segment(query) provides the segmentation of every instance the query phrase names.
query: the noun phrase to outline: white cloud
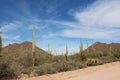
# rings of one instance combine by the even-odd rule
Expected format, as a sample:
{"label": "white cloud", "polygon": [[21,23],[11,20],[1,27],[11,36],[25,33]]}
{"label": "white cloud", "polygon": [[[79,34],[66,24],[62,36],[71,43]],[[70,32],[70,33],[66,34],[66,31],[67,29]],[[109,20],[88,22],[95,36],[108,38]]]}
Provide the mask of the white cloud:
{"label": "white cloud", "polygon": [[114,27],[120,27],[120,1],[118,0],[101,0],[100,2],[100,0],[96,2],[90,6],[89,6],[82,12],[76,12],[74,15],[77,20],[81,23],[83,24],[94,25],[92,26],[97,25],[105,26]]}
{"label": "white cloud", "polygon": [[5,35],[7,34],[2,34],[3,42],[2,41],[3,45],[3,46],[7,46],[8,44],[17,43],[20,41],[20,37],[22,36],[18,35],[11,35],[9,34]]}
{"label": "white cloud", "polygon": [[70,22],[60,21],[49,20],[45,21],[49,23],[57,24],[65,26],[70,26],[68,27],[75,28],[80,28],[78,27],[79,25],[79,24],[74,22]]}
{"label": "white cloud", "polygon": [[6,34],[4,34],[3,32],[2,37],[4,40],[15,41],[19,40],[21,36],[19,35]]}
{"label": "white cloud", "polygon": [[18,21],[12,21],[14,22],[7,23],[3,25],[2,24],[1,31],[4,32],[11,31],[17,29],[19,26],[20,28],[20,26],[22,22]]}
{"label": "white cloud", "polygon": [[30,25],[29,28],[31,31],[33,28],[34,26],[36,30],[37,29],[40,28],[36,25]]}
{"label": "white cloud", "polygon": [[[95,29],[88,30],[74,29],[66,29],[62,32],[62,36],[69,37],[74,38],[72,37],[77,38],[82,38],[95,39],[111,39],[118,37],[116,38],[120,38],[117,36],[120,36],[118,33],[120,32],[120,30],[112,30],[108,31],[102,30],[104,31],[100,30],[93,30]],[[117,37],[115,37],[115,36],[116,36]]]}
{"label": "white cloud", "polygon": [[58,33],[52,33],[50,32],[44,35],[42,35],[42,38],[52,38],[58,35]]}
{"label": "white cloud", "polygon": [[13,36],[13,40],[17,41],[19,38],[20,40],[20,37],[22,36],[18,35],[14,37]]}
{"label": "white cloud", "polygon": [[[74,38],[74,37],[77,38],[81,38],[98,39],[103,39],[110,40],[108,39],[115,40],[119,41],[120,40],[119,36],[120,36],[120,7],[120,1],[118,0],[98,0],[95,2],[91,5],[90,5],[81,12],[82,11],[74,12],[73,16],[77,21],[77,23],[75,22],[58,22],[57,23],[67,27],[69,27],[65,29],[60,33],[62,33],[61,36],[69,37]],[[72,28],[72,29],[70,28],[71,26]]]}

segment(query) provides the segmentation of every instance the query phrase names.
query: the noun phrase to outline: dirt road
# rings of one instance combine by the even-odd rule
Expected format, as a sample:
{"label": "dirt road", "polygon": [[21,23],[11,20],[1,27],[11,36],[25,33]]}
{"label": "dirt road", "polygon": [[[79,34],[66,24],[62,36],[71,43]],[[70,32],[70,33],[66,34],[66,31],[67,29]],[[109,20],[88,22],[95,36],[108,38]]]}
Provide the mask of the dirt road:
{"label": "dirt road", "polygon": [[46,75],[37,77],[27,78],[23,78],[19,80],[120,80],[120,62],[112,62],[114,63],[110,63],[102,65],[91,67],[86,68],[72,71],[64,72],[59,73],[51,75]]}

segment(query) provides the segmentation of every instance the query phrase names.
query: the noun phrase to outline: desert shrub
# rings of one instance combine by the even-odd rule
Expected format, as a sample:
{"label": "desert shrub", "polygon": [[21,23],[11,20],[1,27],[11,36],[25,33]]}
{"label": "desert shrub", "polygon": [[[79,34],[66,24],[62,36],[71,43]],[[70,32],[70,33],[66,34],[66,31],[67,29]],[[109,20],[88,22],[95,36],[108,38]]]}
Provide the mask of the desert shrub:
{"label": "desert shrub", "polygon": [[60,62],[65,60],[65,56],[63,55],[56,55],[58,56],[54,56],[52,61],[55,62]]}
{"label": "desert shrub", "polygon": [[67,62],[69,63],[68,64],[74,67],[72,68],[74,69],[79,69],[87,67],[87,65],[83,62],[71,60]]}
{"label": "desert shrub", "polygon": [[51,74],[56,72],[56,68],[53,66],[56,64],[52,63],[48,64],[47,63],[42,66],[46,69],[46,71],[47,74]]}
{"label": "desert shrub", "polygon": [[86,62],[78,62],[77,66],[79,69],[84,68],[86,68],[88,66],[84,63]]}
{"label": "desert shrub", "polygon": [[50,54],[36,54],[35,57],[36,61],[35,62],[36,66],[43,65],[45,63],[52,63],[53,61],[53,56]]}
{"label": "desert shrub", "polygon": [[100,60],[104,63],[108,63],[113,62],[119,60],[117,58],[111,55],[112,56],[106,56],[100,57]]}
{"label": "desert shrub", "polygon": [[86,57],[93,58],[98,58],[104,55],[104,53],[102,52],[97,52],[97,51],[93,53],[92,52],[88,54],[88,56]]}
{"label": "desert shrub", "polygon": [[37,74],[37,75],[50,74],[56,73],[56,68],[54,67],[54,63],[50,63],[49,65],[49,63],[45,63],[45,64],[37,66],[35,71]]}
{"label": "desert shrub", "polygon": [[78,64],[79,64],[77,60],[77,62],[73,60],[71,60],[67,62],[69,66],[70,65],[73,66],[75,69],[78,68]]}
{"label": "desert shrub", "polygon": [[55,66],[58,72],[70,71],[71,70],[75,69],[74,66],[70,65],[67,61],[61,61],[63,62],[56,63]]}
{"label": "desert shrub", "polygon": [[117,51],[113,53],[113,56],[117,58],[120,58],[120,51]]}
{"label": "desert shrub", "polygon": [[12,69],[11,70],[7,64],[0,64],[0,80],[12,80],[13,78],[17,78],[17,76]]}
{"label": "desert shrub", "polygon": [[70,57],[71,59],[77,61],[81,61],[81,57],[80,53],[76,53],[72,55],[70,55]]}
{"label": "desert shrub", "polygon": [[18,62],[20,66],[21,65],[23,67],[31,67],[33,63],[32,56],[32,54],[31,53],[28,53],[24,54],[18,57],[20,58],[17,60],[17,64]]}
{"label": "desert shrub", "polygon": [[103,63],[100,59],[87,59],[86,63],[88,66],[92,66],[99,65]]}
{"label": "desert shrub", "polygon": [[35,73],[37,73],[37,75],[51,74],[59,72],[61,72],[73,70],[81,68],[85,68],[87,65],[86,64],[82,62],[78,62],[70,60],[71,61],[65,61],[64,59],[64,61],[57,63],[59,62],[47,63],[43,64],[36,67]]}
{"label": "desert shrub", "polygon": [[33,68],[32,67],[29,67],[21,69],[21,73],[24,74],[30,75],[33,70]]}
{"label": "desert shrub", "polygon": [[[22,68],[23,68],[21,64],[20,66],[20,63],[18,61],[18,57],[16,57],[15,53],[14,55],[10,54],[5,53],[7,54],[2,54],[2,57],[0,59],[0,67],[3,67],[1,66],[6,67],[4,69],[0,70],[1,71],[0,75],[6,78],[10,78],[10,79],[14,78],[18,78],[21,73]],[[3,80],[7,80],[9,79],[5,79]],[[1,79],[0,78],[0,80],[1,80]]]}
{"label": "desert shrub", "polygon": [[45,68],[41,66],[37,66],[37,68],[35,72],[38,76],[42,75],[46,73],[46,69]]}
{"label": "desert shrub", "polygon": [[7,57],[9,56],[7,56],[1,55],[3,56],[1,57],[0,58],[0,80],[12,80],[13,78],[17,78],[17,74],[16,76],[15,72],[11,67],[11,59]]}

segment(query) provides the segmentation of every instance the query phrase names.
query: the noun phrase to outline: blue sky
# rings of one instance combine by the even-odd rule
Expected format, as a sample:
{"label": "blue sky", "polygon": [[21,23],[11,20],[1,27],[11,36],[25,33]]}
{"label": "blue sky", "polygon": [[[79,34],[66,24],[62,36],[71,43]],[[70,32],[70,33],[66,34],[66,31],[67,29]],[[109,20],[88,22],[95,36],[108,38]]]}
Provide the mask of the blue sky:
{"label": "blue sky", "polygon": [[68,45],[70,53],[79,51],[79,46],[80,40],[81,38],[84,44],[84,47],[86,47],[86,43],[91,44],[97,41],[109,43],[114,42],[120,42],[120,0],[0,0],[0,26],[2,26],[1,31],[3,32],[2,37],[3,35],[3,45],[5,46],[12,43],[21,43],[25,41],[31,41],[31,37],[32,27],[35,26],[36,28],[36,33],[35,42],[37,46],[43,48],[41,49],[47,50],[47,48],[48,42],[51,46],[52,52],[55,54],[64,53],[66,42]]}

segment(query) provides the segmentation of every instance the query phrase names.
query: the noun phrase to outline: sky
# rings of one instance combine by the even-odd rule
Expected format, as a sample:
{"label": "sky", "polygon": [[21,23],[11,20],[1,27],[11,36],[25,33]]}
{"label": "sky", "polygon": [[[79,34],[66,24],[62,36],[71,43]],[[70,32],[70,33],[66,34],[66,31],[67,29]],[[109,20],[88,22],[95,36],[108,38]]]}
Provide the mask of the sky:
{"label": "sky", "polygon": [[35,27],[36,29],[35,42],[37,46],[45,50],[47,50],[48,46],[49,43],[51,48],[51,49],[54,54],[63,54],[65,51],[65,45],[68,44],[69,54],[80,51],[79,50],[80,41],[81,39],[84,45],[84,48],[86,48],[87,43],[90,45],[95,42],[97,41],[107,43],[117,42],[118,44],[120,41],[120,0],[0,0],[0,24],[1,28],[0,29],[2,32],[3,42],[3,46],[7,46],[8,44],[17,43],[21,43],[25,41],[30,41],[33,39],[31,38],[32,32],[32,28]]}

